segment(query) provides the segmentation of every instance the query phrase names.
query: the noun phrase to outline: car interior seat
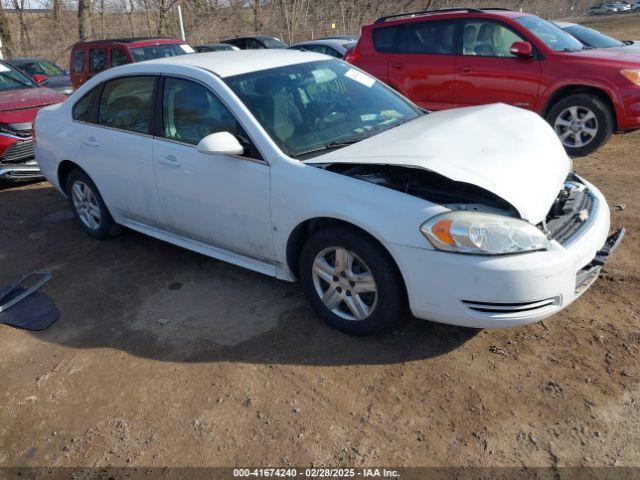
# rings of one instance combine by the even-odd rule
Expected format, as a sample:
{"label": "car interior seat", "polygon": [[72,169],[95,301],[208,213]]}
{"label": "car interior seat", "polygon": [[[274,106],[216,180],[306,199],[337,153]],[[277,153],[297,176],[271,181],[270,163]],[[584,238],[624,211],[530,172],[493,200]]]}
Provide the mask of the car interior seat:
{"label": "car interior seat", "polygon": [[478,34],[476,46],[474,50],[476,55],[483,56],[496,56],[495,46],[495,36],[497,27],[491,23],[485,23],[480,29]]}

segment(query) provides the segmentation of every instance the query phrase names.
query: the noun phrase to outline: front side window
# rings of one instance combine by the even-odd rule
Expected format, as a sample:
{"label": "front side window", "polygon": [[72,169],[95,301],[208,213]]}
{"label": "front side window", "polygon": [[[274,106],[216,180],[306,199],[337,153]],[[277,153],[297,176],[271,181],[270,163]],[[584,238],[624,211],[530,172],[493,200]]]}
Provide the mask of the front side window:
{"label": "front side window", "polygon": [[246,49],[261,49],[265,48],[262,44],[255,39],[249,38],[250,39],[246,39]]}
{"label": "front side window", "polygon": [[136,62],[138,62],[160,58],[166,58],[190,53],[194,53],[193,48],[187,44],[162,44],[160,45],[156,45],[131,48],[130,50],[132,55]]}
{"label": "front side window", "polygon": [[396,26],[377,28],[373,30],[373,40],[375,49],[379,52],[384,53],[400,53],[399,42],[403,29],[404,25],[396,25]]}
{"label": "front side window", "polygon": [[111,49],[111,66],[114,67],[127,64],[131,62],[129,58],[123,50],[119,48]]}
{"label": "front side window", "polygon": [[465,22],[463,34],[463,55],[470,55],[492,57],[516,57],[510,50],[512,46],[515,42],[523,41],[523,38],[505,25],[494,21],[485,20],[481,20],[469,21]]}
{"label": "front side window", "polygon": [[430,21],[407,24],[405,28],[405,32],[403,41],[405,53],[426,54],[445,54],[449,55],[454,53],[454,43],[455,23],[451,21]]}
{"label": "front side window", "polygon": [[89,53],[90,65],[90,70],[93,72],[100,72],[106,68],[106,49],[90,49]]}
{"label": "front side window", "polygon": [[554,24],[539,17],[531,15],[515,18],[518,23],[530,31],[551,50],[559,52],[569,52],[582,50],[583,46],[581,42]]}
{"label": "front side window", "polygon": [[419,117],[423,112],[398,94],[373,78],[346,64],[335,60],[323,60],[249,73],[225,79],[227,83],[284,152],[293,157],[308,158],[334,148],[340,148]]}
{"label": "front side window", "polygon": [[145,134],[149,133],[155,77],[136,76],[115,79],[106,83],[101,96],[99,110],[99,124],[110,127]]}
{"label": "front side window", "polygon": [[73,107],[72,112],[72,116],[74,120],[86,122],[92,122],[92,109],[96,98],[99,93],[100,87],[94,87],[91,91],[84,95],[81,99],[77,101]]}
{"label": "front side window", "polygon": [[79,73],[83,72],[84,68],[84,51],[82,50],[76,50],[73,55],[73,63],[72,67],[74,73]]}
{"label": "front side window", "polygon": [[197,83],[188,80],[173,78],[166,78],[163,95],[163,134],[165,138],[190,144],[197,145],[205,136],[215,133],[226,131],[238,137],[244,137],[237,121],[224,104],[207,88]]}

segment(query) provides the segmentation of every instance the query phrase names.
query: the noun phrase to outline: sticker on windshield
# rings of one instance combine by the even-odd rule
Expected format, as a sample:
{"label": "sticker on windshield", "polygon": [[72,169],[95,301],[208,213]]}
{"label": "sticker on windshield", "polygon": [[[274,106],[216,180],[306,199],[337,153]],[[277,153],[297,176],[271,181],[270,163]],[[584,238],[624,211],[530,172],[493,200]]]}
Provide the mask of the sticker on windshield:
{"label": "sticker on windshield", "polygon": [[351,69],[345,73],[345,76],[366,86],[370,88],[374,85],[375,79],[354,69]]}
{"label": "sticker on windshield", "polygon": [[187,53],[195,53],[195,51],[190,45],[186,44],[181,44],[180,46],[183,51]]}

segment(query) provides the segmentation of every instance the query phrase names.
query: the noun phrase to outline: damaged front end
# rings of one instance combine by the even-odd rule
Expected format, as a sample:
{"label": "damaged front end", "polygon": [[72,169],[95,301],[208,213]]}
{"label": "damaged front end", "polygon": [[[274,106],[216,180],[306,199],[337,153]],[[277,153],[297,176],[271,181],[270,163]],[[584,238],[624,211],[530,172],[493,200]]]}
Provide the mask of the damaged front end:
{"label": "damaged front end", "polygon": [[481,211],[489,213],[497,213],[518,218],[518,211],[508,202],[491,192],[472,184],[452,180],[442,175],[425,169],[383,164],[355,164],[337,163],[321,166],[326,170],[330,171],[405,193],[454,210],[460,210]]}

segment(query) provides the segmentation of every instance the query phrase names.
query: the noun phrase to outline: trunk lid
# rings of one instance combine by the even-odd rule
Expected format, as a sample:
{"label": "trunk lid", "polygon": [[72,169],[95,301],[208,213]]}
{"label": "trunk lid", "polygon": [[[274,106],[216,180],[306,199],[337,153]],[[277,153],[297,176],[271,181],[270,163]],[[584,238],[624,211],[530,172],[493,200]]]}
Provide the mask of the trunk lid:
{"label": "trunk lid", "polygon": [[430,170],[453,180],[475,185],[493,193],[511,204],[522,217],[535,225],[545,219],[570,170],[571,162],[551,127],[535,113],[502,104],[484,106],[463,108],[433,113],[344,148],[303,161],[309,164],[385,164]]}

